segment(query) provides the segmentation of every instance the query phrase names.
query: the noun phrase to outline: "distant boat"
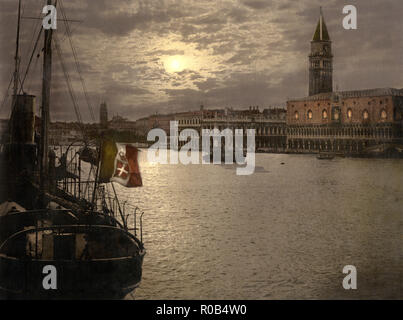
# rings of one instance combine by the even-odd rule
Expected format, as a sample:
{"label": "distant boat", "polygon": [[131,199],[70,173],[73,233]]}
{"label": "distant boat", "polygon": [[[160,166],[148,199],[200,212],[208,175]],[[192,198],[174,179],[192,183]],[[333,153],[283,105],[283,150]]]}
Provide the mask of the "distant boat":
{"label": "distant boat", "polygon": [[322,160],[330,160],[334,159],[335,155],[331,153],[321,153],[317,154],[317,159]]}

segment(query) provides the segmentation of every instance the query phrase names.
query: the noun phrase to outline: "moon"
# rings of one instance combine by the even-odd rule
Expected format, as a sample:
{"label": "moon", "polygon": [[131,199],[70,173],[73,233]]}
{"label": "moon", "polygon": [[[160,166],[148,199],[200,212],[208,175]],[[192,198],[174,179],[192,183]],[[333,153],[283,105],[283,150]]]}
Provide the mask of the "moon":
{"label": "moon", "polygon": [[174,73],[183,71],[186,68],[185,61],[184,57],[180,56],[170,56],[165,62],[165,68],[167,72]]}
{"label": "moon", "polygon": [[171,64],[171,68],[176,71],[177,71],[181,69],[181,64],[179,60],[175,59],[174,59]]}

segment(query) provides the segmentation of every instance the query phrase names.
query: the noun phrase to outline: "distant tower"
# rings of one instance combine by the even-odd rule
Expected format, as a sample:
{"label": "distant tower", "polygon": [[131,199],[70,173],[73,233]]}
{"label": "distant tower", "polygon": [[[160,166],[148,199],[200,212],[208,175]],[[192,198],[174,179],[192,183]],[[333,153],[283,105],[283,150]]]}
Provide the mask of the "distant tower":
{"label": "distant tower", "polygon": [[108,115],[107,106],[105,102],[103,102],[100,106],[100,124],[101,128],[102,128],[106,129],[108,126]]}
{"label": "distant tower", "polygon": [[331,47],[331,42],[323,16],[322,9],[321,7],[319,21],[317,25],[315,33],[311,42],[311,52],[309,56],[309,96],[321,93],[333,91],[333,81],[332,77],[333,69],[333,57]]}

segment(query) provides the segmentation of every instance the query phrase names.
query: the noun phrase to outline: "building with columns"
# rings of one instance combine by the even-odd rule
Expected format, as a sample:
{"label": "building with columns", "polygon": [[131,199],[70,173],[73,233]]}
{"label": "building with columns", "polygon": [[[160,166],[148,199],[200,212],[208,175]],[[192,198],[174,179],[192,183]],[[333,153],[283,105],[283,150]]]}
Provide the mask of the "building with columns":
{"label": "building with columns", "polygon": [[403,89],[386,88],[363,90],[334,92],[332,81],[332,57],[330,37],[321,11],[319,21],[311,45],[311,52],[309,56],[309,96],[287,101],[287,124],[288,128],[287,141],[288,152],[309,153],[314,153],[326,151],[351,155],[369,155],[390,148],[400,150],[403,144],[402,136],[403,104]]}
{"label": "building with columns", "polygon": [[215,112],[213,116],[203,119],[202,124],[202,129],[217,129],[221,131],[225,129],[231,129],[234,135],[236,129],[242,129],[245,137],[244,145],[246,145],[246,135],[247,129],[255,129],[255,146],[257,151],[274,152],[284,152],[286,148],[287,129],[286,124],[286,110],[283,108],[271,108],[260,111],[258,106],[252,106],[245,110],[239,110],[227,109],[223,112]]}
{"label": "building with columns", "polygon": [[[286,120],[286,110],[283,108],[270,108],[260,111],[258,106],[251,106],[247,109],[235,110],[231,108],[219,109],[204,109],[202,105],[200,110],[188,112],[178,113],[175,116],[175,120],[178,121],[178,129],[179,133],[186,129],[194,129],[200,138],[199,144],[199,148],[202,148],[201,138],[203,129],[208,129],[210,130],[217,129],[221,132],[226,129],[230,129],[234,135],[236,129],[242,129],[245,139],[244,145],[246,145],[246,139],[247,129],[255,129],[255,142],[256,150],[268,152],[284,152],[286,149],[286,139],[287,135]],[[188,143],[190,141],[179,141],[179,148]],[[222,141],[223,146],[225,142],[223,138]]]}

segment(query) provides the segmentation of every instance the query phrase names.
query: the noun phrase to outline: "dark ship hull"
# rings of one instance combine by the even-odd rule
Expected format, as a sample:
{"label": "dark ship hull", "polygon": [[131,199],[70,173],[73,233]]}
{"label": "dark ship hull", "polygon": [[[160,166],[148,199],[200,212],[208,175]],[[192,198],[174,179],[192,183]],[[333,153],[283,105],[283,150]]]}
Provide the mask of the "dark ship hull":
{"label": "dark ship hull", "polygon": [[[99,212],[89,211],[76,211],[72,209],[56,209],[24,210],[18,203],[3,202],[2,207],[2,215],[0,219],[0,298],[5,299],[121,299],[138,287],[141,281],[142,273],[142,265],[145,253],[142,242],[122,226],[114,217]],[[47,289],[44,283],[46,275],[44,271],[46,266],[53,266],[56,271],[56,288]],[[50,205],[57,205],[50,201]],[[69,203],[63,200],[64,205]],[[72,207],[76,204],[71,202]]]}
{"label": "dark ship hull", "polygon": [[[50,300],[103,299],[122,299],[140,285],[141,277],[141,272],[143,256],[101,260],[83,261],[72,261],[36,260],[26,261],[6,256],[0,253],[0,266],[1,274],[0,295],[1,299],[25,300],[37,300],[41,299]],[[42,269],[48,265],[54,265],[57,270],[60,270],[62,280],[58,282],[58,290],[45,290],[42,285]],[[119,275],[125,274],[124,279],[119,279]]]}
{"label": "dark ship hull", "polygon": [[[123,285],[117,282],[116,273],[127,273],[133,270],[133,267],[141,270],[142,257],[127,259],[116,261],[108,261],[100,262],[92,261],[87,263],[77,262],[32,261],[28,263],[1,256],[0,254],[0,268],[6,271],[12,268],[14,274],[18,273],[18,276],[12,277],[8,274],[6,283],[1,283],[0,294],[1,299],[14,300],[86,300],[103,299],[110,300],[123,299],[140,285],[140,276],[136,274],[131,276],[132,280],[127,282]],[[37,276],[42,274],[43,267],[50,264],[55,265],[58,270],[62,270],[63,274],[63,286],[56,291],[50,292],[42,288],[41,278]],[[77,276],[77,270],[81,271]]]}

